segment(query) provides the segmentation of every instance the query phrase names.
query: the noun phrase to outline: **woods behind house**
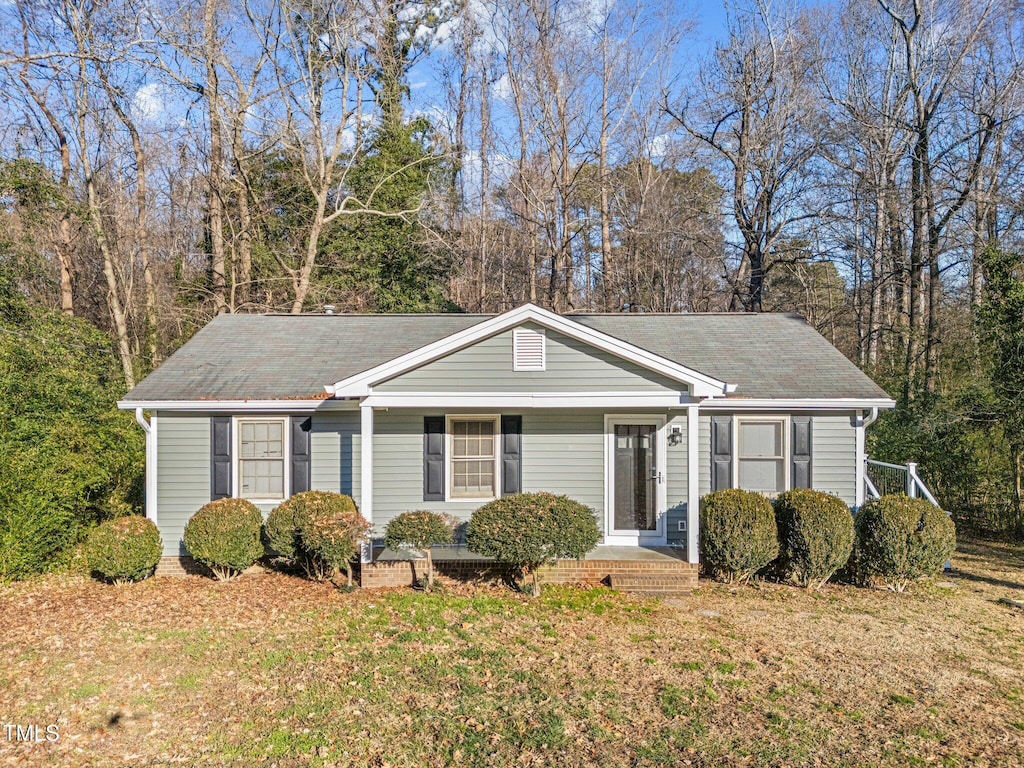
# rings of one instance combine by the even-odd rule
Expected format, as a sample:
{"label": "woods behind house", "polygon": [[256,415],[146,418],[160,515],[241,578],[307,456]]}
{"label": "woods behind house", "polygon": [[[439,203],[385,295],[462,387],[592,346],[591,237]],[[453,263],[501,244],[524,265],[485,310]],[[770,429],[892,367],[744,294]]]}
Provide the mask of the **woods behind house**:
{"label": "woods behind house", "polygon": [[[793,311],[808,321],[898,398],[901,406],[869,431],[871,454],[893,461],[916,460],[944,505],[977,527],[1005,531],[1020,527],[1024,456],[1024,269],[1021,261],[1024,101],[1021,13],[1011,0],[853,0],[804,4],[746,0],[731,4],[713,43],[680,4],[658,0],[330,0],[206,0],[202,3],[56,0],[0,7],[0,271],[0,393],[0,450],[6,466],[33,467],[30,453],[76,418],[89,425],[101,411],[114,429],[132,435],[129,418],[111,412],[113,401],[219,312],[316,312],[329,303],[340,312],[502,311],[528,301],[559,311]],[[94,448],[100,475],[72,488],[29,471],[0,483],[4,538],[29,518],[24,510],[60,501],[83,526],[138,500],[125,467],[140,468],[136,435]],[[65,403],[27,381],[64,380],[90,350],[81,382],[92,395]]]}

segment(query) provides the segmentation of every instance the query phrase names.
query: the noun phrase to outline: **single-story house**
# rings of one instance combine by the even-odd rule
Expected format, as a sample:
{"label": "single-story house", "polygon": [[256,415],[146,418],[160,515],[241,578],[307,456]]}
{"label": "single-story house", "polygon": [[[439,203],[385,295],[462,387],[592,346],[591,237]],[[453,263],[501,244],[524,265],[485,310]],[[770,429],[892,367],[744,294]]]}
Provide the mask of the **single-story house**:
{"label": "single-story house", "polygon": [[[840,496],[853,509],[864,501],[865,429],[879,409],[895,406],[888,395],[800,317],[782,314],[557,314],[529,304],[498,315],[454,314],[380,315],[219,315],[126,395],[118,406],[133,410],[147,437],[146,515],[157,523],[165,545],[165,571],[186,555],[181,533],[191,514],[212,499],[233,496],[250,499],[266,513],[291,494],[310,489],[349,493],[380,536],[388,520],[405,510],[440,510],[466,520],[483,502],[508,494],[541,490],[567,495],[593,508],[604,537],[593,559],[608,563],[640,548],[662,553],[696,573],[699,549],[698,498],[715,489],[738,487],[774,494],[794,487],[811,487]],[[381,551],[365,549],[365,572]]]}

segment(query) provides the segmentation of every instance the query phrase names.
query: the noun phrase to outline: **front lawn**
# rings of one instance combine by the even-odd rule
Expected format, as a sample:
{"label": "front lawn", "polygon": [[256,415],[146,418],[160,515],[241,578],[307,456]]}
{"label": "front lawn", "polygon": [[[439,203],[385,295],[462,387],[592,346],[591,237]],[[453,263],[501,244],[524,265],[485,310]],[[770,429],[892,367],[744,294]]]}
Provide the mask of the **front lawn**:
{"label": "front lawn", "polygon": [[[537,601],[494,587],[457,586],[440,596],[401,590],[349,593],[278,574],[249,575],[233,583],[162,578],[120,588],[67,577],[0,587],[0,765],[105,766],[205,765],[362,766],[893,765],[1020,765],[1024,751],[1024,611],[996,603],[999,596],[1024,597],[1024,549],[977,542],[960,548],[955,574],[902,595],[831,585],[819,594],[771,584],[735,588],[706,582],[691,597],[666,603],[620,595],[601,589],[547,588]],[[59,741],[7,742],[8,725],[59,726]]]}

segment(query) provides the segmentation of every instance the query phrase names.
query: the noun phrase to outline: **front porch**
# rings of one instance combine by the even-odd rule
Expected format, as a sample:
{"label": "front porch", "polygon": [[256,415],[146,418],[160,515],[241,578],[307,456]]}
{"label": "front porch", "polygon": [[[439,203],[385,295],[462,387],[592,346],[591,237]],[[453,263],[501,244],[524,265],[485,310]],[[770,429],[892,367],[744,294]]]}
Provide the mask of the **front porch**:
{"label": "front porch", "polygon": [[[688,562],[683,549],[669,546],[619,546],[599,545],[581,560],[561,560],[540,570],[539,576],[541,583],[595,585],[602,584],[621,591],[656,595],[668,597],[685,595],[697,586],[698,564]],[[360,571],[360,585],[365,588],[408,587],[423,575],[424,561],[411,553],[375,548],[371,563],[362,563]],[[480,556],[462,546],[434,547],[433,554],[436,575],[463,580],[497,579],[508,578],[508,566]]]}

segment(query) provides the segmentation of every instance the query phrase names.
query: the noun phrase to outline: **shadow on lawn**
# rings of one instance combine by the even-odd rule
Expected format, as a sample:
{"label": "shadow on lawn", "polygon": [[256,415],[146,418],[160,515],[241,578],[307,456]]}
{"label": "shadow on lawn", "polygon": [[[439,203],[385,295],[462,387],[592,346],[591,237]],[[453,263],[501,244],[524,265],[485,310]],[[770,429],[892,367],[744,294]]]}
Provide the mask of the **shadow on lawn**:
{"label": "shadow on lawn", "polygon": [[[1024,583],[1017,580],[1010,580],[1016,576],[1018,571],[1024,578],[1024,550],[1020,546],[1001,542],[964,538],[957,543],[957,560],[960,565],[948,573],[950,577],[978,583],[982,583],[1001,588],[1024,590]],[[994,562],[1006,568],[993,573],[990,567]],[[977,569],[965,570],[963,566],[982,566]],[[1003,578],[1004,574],[1011,578]]]}

